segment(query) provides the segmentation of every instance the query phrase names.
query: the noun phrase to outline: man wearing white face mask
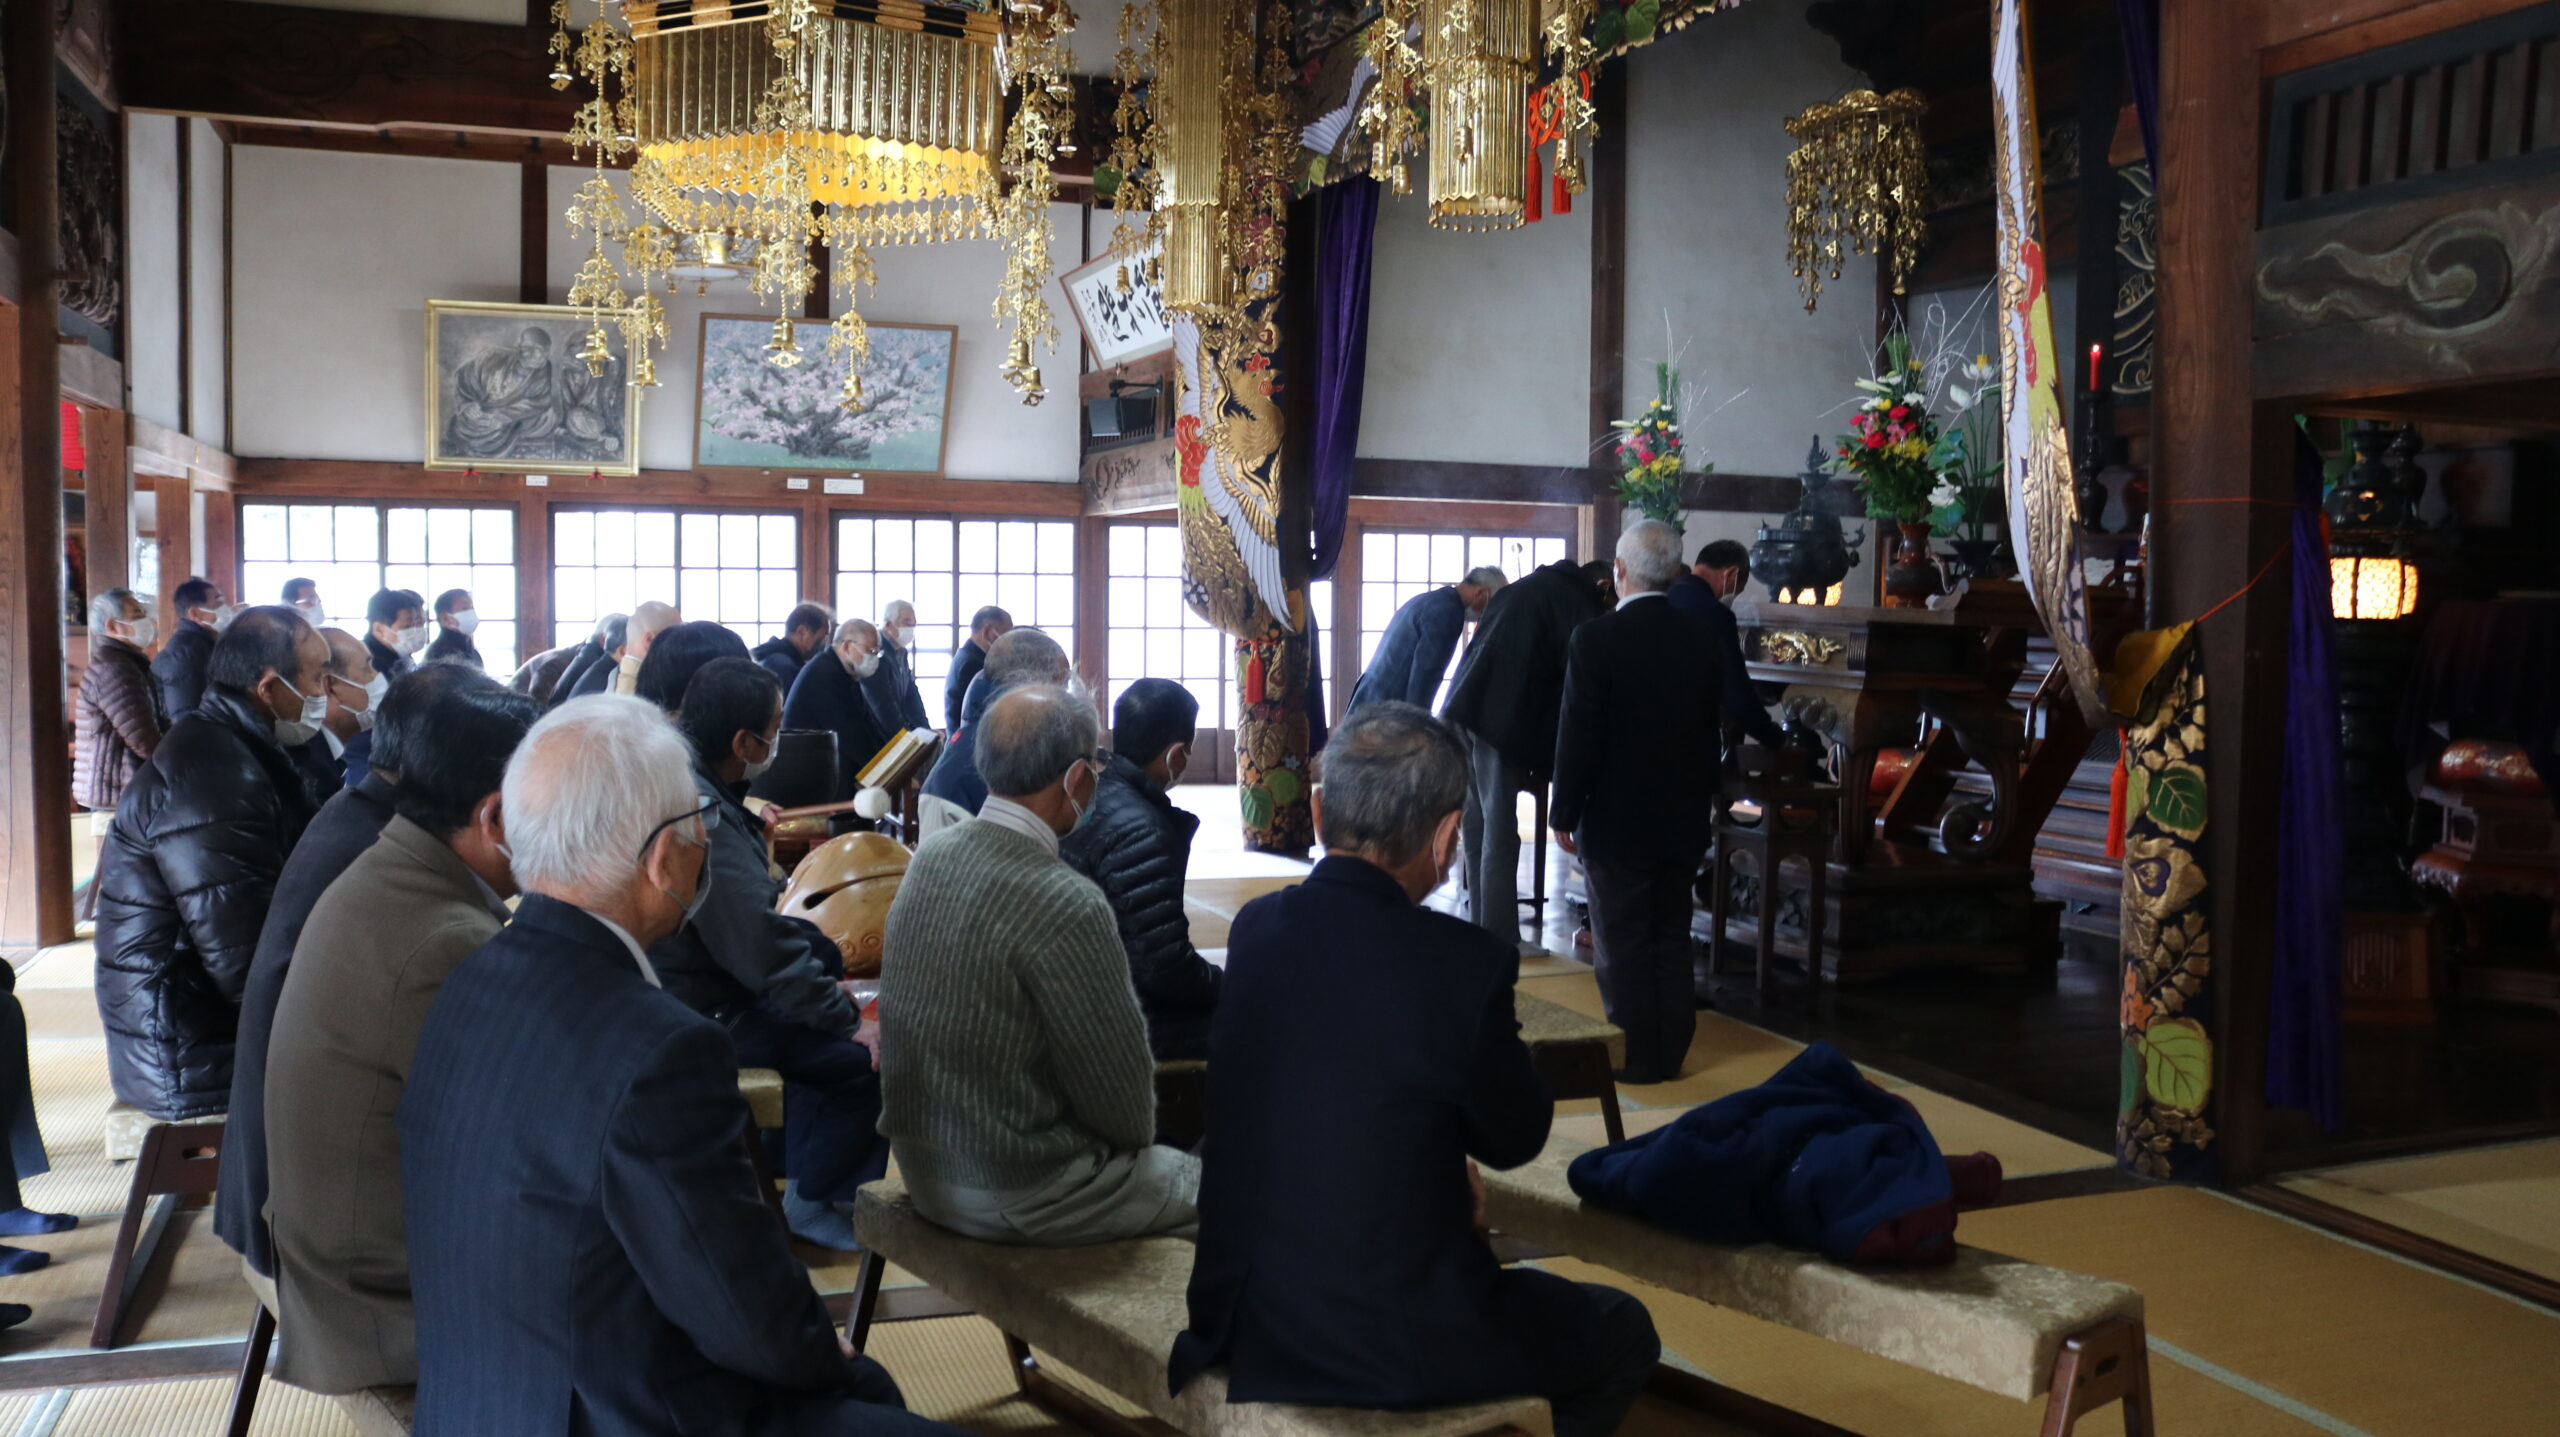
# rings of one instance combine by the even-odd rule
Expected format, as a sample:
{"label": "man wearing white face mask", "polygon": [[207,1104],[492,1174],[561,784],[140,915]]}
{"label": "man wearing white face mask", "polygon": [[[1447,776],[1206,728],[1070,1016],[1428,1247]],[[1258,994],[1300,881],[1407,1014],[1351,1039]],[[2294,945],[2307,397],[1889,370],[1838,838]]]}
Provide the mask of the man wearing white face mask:
{"label": "man wearing white face mask", "polygon": [[[690,926],[650,947],[649,957],[669,992],[728,1028],[742,1065],[776,1070],[785,1082],[784,1170],[789,1174],[783,1213],[795,1236],[843,1252],[858,1248],[848,1214],[856,1189],[885,1172],[888,1146],[878,1138],[879,1089],[868,1044],[874,1035],[840,985],[841,951],[812,923],[776,911],[782,881],[770,864],[761,822],[743,805],[748,784],[771,764],[782,724],[783,692],[771,672],[741,654],[704,663],[683,686],[678,723],[693,751],[695,787],[702,800],[719,804],[704,875],[709,891]],[[656,652],[662,660],[677,642],[672,632]]]}
{"label": "man wearing white face mask", "polygon": [[378,590],[367,603],[368,634],[364,642],[374,670],[393,681],[413,668],[413,658],[425,649],[431,635],[425,621],[423,600],[414,592],[401,589]]}
{"label": "man wearing white face mask", "polygon": [[645,949],[681,929],[700,907],[721,806],[699,798],[684,739],[654,706],[625,698],[572,699],[538,723],[510,759],[501,793],[511,871],[525,894],[512,922],[447,977],[420,1033],[399,1114],[404,1230],[418,1336],[420,1432],[523,1432],[585,1412],[611,1432],[668,1429],[671,1395],[686,1428],[737,1434],[862,1432],[888,1437],[944,1431],[898,1412],[896,1387],[876,1362],[849,1356],[781,1229],[759,1199],[740,1139],[750,1118],[736,1087],[737,1054],[725,1029],[664,990]]}
{"label": "man wearing white face mask", "polygon": [[304,615],[307,621],[319,628],[325,621],[323,607],[318,595],[315,581],[304,577],[297,577],[286,580],[281,592],[281,603]]}
{"label": "man wearing white face mask", "polygon": [[171,595],[178,624],[150,668],[161,693],[162,708],[171,724],[193,712],[204,693],[206,667],[219,630],[232,613],[219,586],[201,577],[190,577],[178,585]]}
{"label": "man wearing white face mask", "polygon": [[197,711],[175,723],[117,812],[100,858],[97,997],[108,1040],[111,1079],[118,1098],[162,1121],[194,1119],[225,1111],[239,1003],[274,884],[316,807],[290,749],[312,739],[325,715],[326,644],[297,613],[279,606],[248,609],[224,632],[207,663],[207,691]]}
{"label": "man wearing white face mask", "polygon": [[1108,762],[1092,702],[1060,688],[1028,685],[1004,693],[978,722],[977,763],[990,792],[978,815],[926,838],[902,882],[888,917],[880,994],[883,1122],[918,1212],[942,1226],[984,1240],[1067,1247],[1191,1228],[1201,1166],[1192,1156],[1155,1143],[1154,1060],[1113,911],[1099,891],[1060,857],[1060,843],[1092,806],[1100,772]]}
{"label": "man wearing white face mask", "polygon": [[916,611],[910,602],[898,599],[886,605],[877,631],[883,644],[877,670],[863,682],[866,695],[882,728],[890,733],[931,728],[931,722],[915,678],[911,654],[915,643]]}
{"label": "man wearing white face mask", "polygon": [[323,803],[341,788],[361,781],[370,761],[371,706],[387,683],[373,669],[366,647],[353,635],[337,628],[318,630],[331,653],[324,685],[328,703],[319,734],[296,755],[311,775],[316,794]]}
{"label": "man wearing white face mask", "polygon": [[462,662],[485,669],[486,665],[472,637],[479,622],[472,596],[467,590],[453,589],[441,593],[434,602],[436,632],[421,662]]}
{"label": "man wearing white face mask", "polygon": [[825,730],[837,736],[838,779],[833,798],[839,801],[852,797],[857,789],[856,776],[890,739],[892,731],[883,725],[865,693],[863,684],[880,670],[881,641],[879,631],[867,619],[848,619],[837,629],[831,657],[816,657],[801,669],[785,702],[784,728],[799,730]]}

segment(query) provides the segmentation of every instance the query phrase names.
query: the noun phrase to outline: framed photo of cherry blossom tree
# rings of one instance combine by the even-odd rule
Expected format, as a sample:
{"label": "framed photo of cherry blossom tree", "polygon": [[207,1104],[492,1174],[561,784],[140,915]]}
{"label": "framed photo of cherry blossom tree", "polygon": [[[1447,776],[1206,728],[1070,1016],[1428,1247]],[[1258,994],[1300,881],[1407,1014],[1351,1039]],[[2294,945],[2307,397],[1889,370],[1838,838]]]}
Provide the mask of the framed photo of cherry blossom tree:
{"label": "framed photo of cherry blossom tree", "polygon": [[694,459],[696,468],[786,469],[798,473],[883,473],[939,475],[943,467],[956,326],[869,322],[870,355],[860,364],[863,402],[857,407],[842,404],[846,363],[827,354],[828,321],[794,322],[800,363],[778,368],[768,357],[775,321],[769,316],[716,314],[703,316]]}

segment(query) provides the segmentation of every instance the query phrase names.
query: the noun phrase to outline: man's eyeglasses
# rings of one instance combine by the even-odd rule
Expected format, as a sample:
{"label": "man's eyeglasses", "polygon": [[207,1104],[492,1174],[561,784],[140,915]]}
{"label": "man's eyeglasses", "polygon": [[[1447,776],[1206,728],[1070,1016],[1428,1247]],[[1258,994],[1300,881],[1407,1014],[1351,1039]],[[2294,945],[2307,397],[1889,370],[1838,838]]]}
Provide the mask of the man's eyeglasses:
{"label": "man's eyeglasses", "polygon": [[703,802],[699,807],[679,813],[661,822],[650,831],[639,848],[636,861],[643,861],[658,836],[668,829],[689,819],[700,818],[702,825],[702,834],[699,840],[686,839],[697,846],[708,847],[711,832],[719,826],[720,802],[715,798]]}

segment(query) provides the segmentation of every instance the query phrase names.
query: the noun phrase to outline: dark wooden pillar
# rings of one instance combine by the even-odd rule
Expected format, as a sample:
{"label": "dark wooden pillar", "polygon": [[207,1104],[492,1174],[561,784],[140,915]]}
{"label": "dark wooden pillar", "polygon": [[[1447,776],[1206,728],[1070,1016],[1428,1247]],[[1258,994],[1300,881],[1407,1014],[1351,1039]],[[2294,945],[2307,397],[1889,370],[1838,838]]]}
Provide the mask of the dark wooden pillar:
{"label": "dark wooden pillar", "polygon": [[72,936],[69,765],[65,683],[63,491],[60,464],[57,241],[58,207],[54,7],[20,2],[8,7],[1,37],[10,113],[5,155],[15,200],[20,296],[5,388],[12,393],[14,434],[0,433],[0,692],[6,696],[0,727],[0,945],[27,946],[66,942]]}
{"label": "dark wooden pillar", "polygon": [[241,593],[242,579],[237,540],[237,499],[227,488],[213,488],[204,493],[204,552],[198,557],[199,571],[215,581],[235,603],[266,603],[272,601],[262,595],[244,599]]}
{"label": "dark wooden pillar", "polygon": [[1612,421],[1625,416],[1624,387],[1627,269],[1627,216],[1629,187],[1628,98],[1632,60],[1624,58],[1595,72],[1593,93],[1597,130],[1589,165],[1589,188],[1584,200],[1591,212],[1591,305],[1589,359],[1591,463],[1591,499],[1576,537],[1577,557],[1585,561],[1613,549],[1623,516],[1615,485],[1616,459],[1604,442],[1612,432]]}
{"label": "dark wooden pillar", "polygon": [[529,491],[518,501],[515,554],[516,563],[517,663],[523,663],[555,646],[554,625],[550,602],[550,524],[547,498],[540,491]]}
{"label": "dark wooden pillar", "polygon": [[524,161],[521,170],[519,302],[530,305],[548,303],[548,242],[552,220],[549,196],[548,164],[538,157]]}
{"label": "dark wooden pillar", "polygon": [[[2154,581],[2163,622],[2194,619],[2248,585],[2288,536],[2290,486],[2283,413],[2261,413],[2251,399],[2250,282],[2261,131],[2258,38],[2263,6],[2214,0],[2174,0],[2163,7],[2158,330],[2159,378],[2155,394]],[[2274,916],[2271,854],[2275,851],[2289,586],[2288,566],[2277,563],[2250,589],[2199,625],[2210,723],[2207,842],[2214,970],[2222,1024],[2215,1035],[2218,1145],[2226,1182],[2246,1182],[2263,1171],[2266,1029]]]}
{"label": "dark wooden pillar", "polygon": [[179,583],[198,573],[193,534],[193,491],[188,479],[154,476],[156,524],[155,535],[160,567],[158,627],[161,636],[175,635],[181,619],[173,596]]}

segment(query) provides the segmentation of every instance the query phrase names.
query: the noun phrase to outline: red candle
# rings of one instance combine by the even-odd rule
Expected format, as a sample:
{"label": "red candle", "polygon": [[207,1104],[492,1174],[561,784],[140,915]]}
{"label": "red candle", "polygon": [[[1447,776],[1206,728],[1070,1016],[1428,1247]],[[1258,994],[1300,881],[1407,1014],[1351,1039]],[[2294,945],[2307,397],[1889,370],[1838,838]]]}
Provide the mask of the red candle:
{"label": "red candle", "polygon": [[2094,394],[2100,389],[2101,345],[2092,343],[2089,353],[2089,391]]}

